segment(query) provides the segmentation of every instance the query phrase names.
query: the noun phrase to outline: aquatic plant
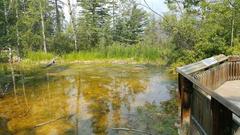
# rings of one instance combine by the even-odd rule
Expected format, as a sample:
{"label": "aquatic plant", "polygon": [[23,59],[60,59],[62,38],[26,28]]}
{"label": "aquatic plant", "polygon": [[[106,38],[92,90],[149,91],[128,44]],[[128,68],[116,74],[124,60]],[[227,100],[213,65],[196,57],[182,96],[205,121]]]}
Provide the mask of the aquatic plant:
{"label": "aquatic plant", "polygon": [[137,111],[137,115],[133,118],[132,117],[133,121],[134,124],[130,124],[135,126],[135,128],[141,129],[145,131],[147,131],[154,135],[160,134],[163,135],[178,135],[178,127],[177,129],[176,124],[178,121],[178,109],[175,108],[178,108],[178,102],[176,96],[176,92],[175,90],[171,90],[171,94],[172,98],[169,100],[162,102],[159,104],[154,102],[152,103],[147,103],[143,106],[142,107],[138,107]]}

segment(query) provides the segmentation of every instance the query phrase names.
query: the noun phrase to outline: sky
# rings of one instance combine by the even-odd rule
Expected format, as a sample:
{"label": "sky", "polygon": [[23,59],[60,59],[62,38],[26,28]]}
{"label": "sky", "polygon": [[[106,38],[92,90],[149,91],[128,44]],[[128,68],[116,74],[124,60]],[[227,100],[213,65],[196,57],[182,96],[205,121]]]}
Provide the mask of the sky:
{"label": "sky", "polygon": [[[153,10],[160,14],[164,14],[163,13],[168,11],[167,5],[163,2],[166,0],[146,0],[146,1]],[[64,8],[64,10],[66,19],[69,20],[70,16],[69,18],[69,11],[67,6],[66,6]],[[144,0],[135,0],[137,1],[144,5],[145,5]],[[70,0],[74,5],[76,2],[76,0]],[[67,1],[68,0],[63,0],[63,1],[65,4],[66,5],[67,5]],[[150,10],[147,11],[151,12]]]}
{"label": "sky", "polygon": [[[167,6],[164,2],[166,0],[146,0],[146,1],[151,8],[158,13],[163,14],[163,13],[168,11],[168,7]],[[139,1],[143,4],[145,5],[144,0],[136,0]]]}

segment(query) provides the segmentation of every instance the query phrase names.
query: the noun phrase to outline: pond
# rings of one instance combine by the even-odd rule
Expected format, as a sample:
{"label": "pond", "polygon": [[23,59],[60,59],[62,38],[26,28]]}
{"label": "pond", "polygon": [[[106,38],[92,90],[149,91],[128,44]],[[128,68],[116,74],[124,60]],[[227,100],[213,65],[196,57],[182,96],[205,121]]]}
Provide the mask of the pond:
{"label": "pond", "polygon": [[93,134],[100,135],[110,135],[147,134],[172,134],[177,132],[174,125],[177,121],[177,109],[173,94],[176,88],[176,82],[174,78],[164,72],[164,69],[158,66],[146,65],[105,64],[61,64],[47,68],[40,66],[0,65],[0,121],[0,134],[35,135],[70,135],[74,134],[85,135],[89,135]]}

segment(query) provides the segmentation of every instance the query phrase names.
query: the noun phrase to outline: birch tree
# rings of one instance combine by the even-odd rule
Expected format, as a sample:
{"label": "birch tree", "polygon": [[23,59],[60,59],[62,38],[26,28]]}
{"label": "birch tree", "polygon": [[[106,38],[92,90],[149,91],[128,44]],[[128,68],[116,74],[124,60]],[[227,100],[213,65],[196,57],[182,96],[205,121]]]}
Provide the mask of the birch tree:
{"label": "birch tree", "polygon": [[56,18],[57,29],[57,33],[59,33],[61,30],[60,15],[58,5],[58,0],[55,0],[55,4],[54,2],[55,6]]}
{"label": "birch tree", "polygon": [[76,28],[75,19],[73,15],[73,11],[72,6],[70,0],[68,0],[67,6],[68,4],[69,13],[71,21],[72,29],[73,27],[74,41],[75,51],[79,50],[78,49],[78,45],[77,38]]}
{"label": "birch tree", "polygon": [[47,53],[47,51],[46,38],[45,31],[44,16],[43,17],[44,13],[44,8],[42,4],[42,1],[39,1],[40,7],[41,22],[42,30],[42,34],[43,44],[44,52]]}
{"label": "birch tree", "polygon": [[16,30],[17,44],[17,53],[20,58],[20,39],[18,25],[19,16],[18,7],[18,0],[15,0],[15,7],[16,21]]}

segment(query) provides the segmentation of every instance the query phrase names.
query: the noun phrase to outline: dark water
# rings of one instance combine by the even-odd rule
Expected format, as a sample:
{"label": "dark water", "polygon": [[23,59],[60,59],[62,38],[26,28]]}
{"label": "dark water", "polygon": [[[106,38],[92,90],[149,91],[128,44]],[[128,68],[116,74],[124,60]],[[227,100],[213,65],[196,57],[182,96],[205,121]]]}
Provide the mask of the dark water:
{"label": "dark water", "polygon": [[[139,114],[137,111],[139,107],[144,107],[146,103],[159,103],[167,101],[171,99],[170,91],[176,82],[169,75],[165,74],[163,69],[157,66],[141,65],[118,65],[96,64],[72,64],[68,65],[59,65],[48,68],[44,68],[37,66],[20,66],[0,65],[0,82],[1,86],[0,91],[1,95],[0,102],[0,134],[39,135],[61,135],[70,134],[89,135],[94,134],[103,135],[107,134],[111,135],[120,134],[136,134],[133,132],[128,132],[116,130],[115,128],[129,128],[148,127],[147,123],[142,122],[140,126],[136,127],[136,123],[131,118]],[[144,128],[144,131],[149,130]]]}

